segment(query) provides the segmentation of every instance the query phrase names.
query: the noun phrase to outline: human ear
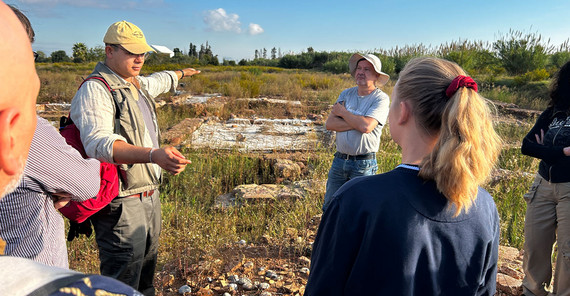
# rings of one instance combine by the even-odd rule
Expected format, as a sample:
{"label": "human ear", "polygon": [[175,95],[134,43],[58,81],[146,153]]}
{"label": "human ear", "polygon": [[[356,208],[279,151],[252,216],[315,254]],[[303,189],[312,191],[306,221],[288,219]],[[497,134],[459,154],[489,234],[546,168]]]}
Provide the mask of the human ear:
{"label": "human ear", "polygon": [[411,109],[409,105],[406,101],[400,101],[399,104],[398,120],[398,124],[402,124],[402,125],[407,123],[411,115]]}
{"label": "human ear", "polygon": [[112,55],[113,51],[113,49],[111,45],[107,45],[106,47],[105,45],[105,52],[107,57],[111,55]]}
{"label": "human ear", "polygon": [[20,167],[19,158],[20,152],[15,150],[19,147],[15,144],[18,140],[18,136],[23,137],[20,133],[24,132],[15,130],[17,121],[20,120],[20,110],[14,107],[10,107],[2,110],[0,110],[0,169],[4,171],[8,175],[15,175],[19,173]]}

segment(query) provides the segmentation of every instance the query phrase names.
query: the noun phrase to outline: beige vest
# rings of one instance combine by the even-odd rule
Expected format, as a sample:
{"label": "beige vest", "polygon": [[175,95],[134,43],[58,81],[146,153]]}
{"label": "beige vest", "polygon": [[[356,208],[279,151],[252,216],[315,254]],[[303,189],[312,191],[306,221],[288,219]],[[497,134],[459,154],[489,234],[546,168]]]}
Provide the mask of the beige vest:
{"label": "beige vest", "polygon": [[[126,138],[128,143],[137,146],[143,146],[145,131],[146,128],[142,114],[128,84],[115,75],[107,66],[102,63],[98,63],[93,72],[89,77],[95,76],[102,77],[116,93],[116,98],[117,104],[113,104],[115,107],[115,113],[118,105],[120,109],[120,127],[119,131],[120,135]],[[157,189],[161,182],[161,177],[156,177],[154,165],[147,163],[141,164],[123,164],[119,166],[120,187],[119,196],[126,196],[150,190]],[[155,104],[151,96],[145,89],[140,89],[145,97],[139,99],[146,99],[151,107],[151,112],[156,122],[156,111]]]}

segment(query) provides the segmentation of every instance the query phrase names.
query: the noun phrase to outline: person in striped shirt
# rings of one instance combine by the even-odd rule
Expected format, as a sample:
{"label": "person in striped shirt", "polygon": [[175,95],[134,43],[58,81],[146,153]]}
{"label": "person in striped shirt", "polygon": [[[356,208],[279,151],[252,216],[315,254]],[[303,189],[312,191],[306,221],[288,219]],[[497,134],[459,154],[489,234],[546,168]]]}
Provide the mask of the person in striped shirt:
{"label": "person in striped shirt", "polygon": [[[6,194],[0,202],[0,240],[4,246],[0,250],[0,254],[28,258],[52,266],[68,268],[68,258],[65,240],[65,230],[63,218],[56,209],[63,206],[70,200],[83,201],[93,197],[98,193],[100,184],[99,161],[94,159],[84,160],[79,152],[67,144],[65,140],[53,126],[46,119],[33,117],[32,122],[37,122],[30,148],[27,161],[16,188],[10,193]],[[30,43],[34,41],[34,32],[27,17],[12,6],[13,11],[20,20],[26,30]]]}
{"label": "person in striped shirt", "polygon": [[[0,89],[0,201],[7,194],[12,192],[25,174],[26,161],[36,126],[35,103],[39,89],[39,80],[33,65],[32,53],[30,45],[15,14],[19,17],[23,16],[19,10],[0,1],[0,60],[0,81],[4,83]],[[96,293],[110,295],[141,296],[142,294],[131,287],[111,278],[98,275],[86,275],[66,269],[50,266],[24,258],[9,256],[0,256],[0,295],[48,295],[53,296],[68,295],[65,291],[72,291],[76,294],[89,295]],[[0,239],[0,253],[4,252],[5,242]]]}

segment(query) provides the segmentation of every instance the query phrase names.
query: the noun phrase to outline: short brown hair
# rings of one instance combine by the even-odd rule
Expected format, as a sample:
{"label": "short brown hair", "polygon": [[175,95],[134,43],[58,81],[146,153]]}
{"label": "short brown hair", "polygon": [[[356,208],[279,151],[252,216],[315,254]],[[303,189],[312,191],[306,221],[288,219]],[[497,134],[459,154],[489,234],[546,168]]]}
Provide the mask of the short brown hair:
{"label": "short brown hair", "polygon": [[12,10],[14,13],[18,18],[24,27],[31,43],[33,43],[35,39],[35,33],[28,18],[17,8],[13,5],[8,5]]}

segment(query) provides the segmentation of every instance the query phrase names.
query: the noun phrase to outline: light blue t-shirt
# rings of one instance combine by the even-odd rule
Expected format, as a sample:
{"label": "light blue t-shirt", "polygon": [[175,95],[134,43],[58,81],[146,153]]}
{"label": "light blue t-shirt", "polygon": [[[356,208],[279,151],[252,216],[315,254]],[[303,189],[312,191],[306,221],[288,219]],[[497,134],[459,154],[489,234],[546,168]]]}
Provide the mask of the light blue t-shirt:
{"label": "light blue t-shirt", "polygon": [[378,121],[378,124],[372,132],[363,134],[357,130],[350,130],[336,133],[336,145],[339,152],[351,155],[359,155],[373,152],[377,152],[379,148],[382,129],[386,122],[389,109],[389,96],[378,88],[366,96],[359,96],[357,91],[359,87],[355,87],[344,90],[340,95],[336,102],[344,102],[346,109],[355,115],[371,117]]}

